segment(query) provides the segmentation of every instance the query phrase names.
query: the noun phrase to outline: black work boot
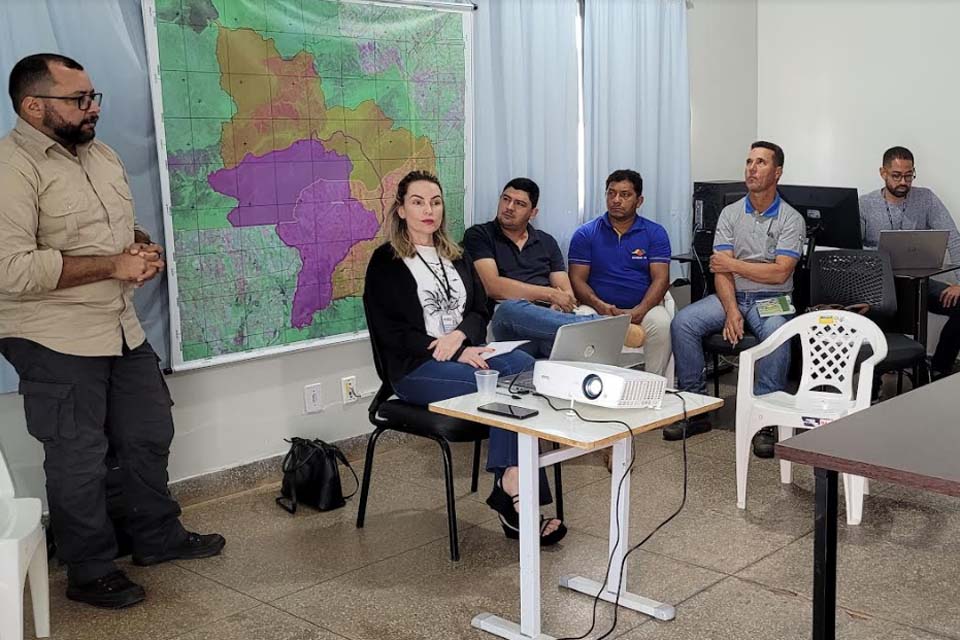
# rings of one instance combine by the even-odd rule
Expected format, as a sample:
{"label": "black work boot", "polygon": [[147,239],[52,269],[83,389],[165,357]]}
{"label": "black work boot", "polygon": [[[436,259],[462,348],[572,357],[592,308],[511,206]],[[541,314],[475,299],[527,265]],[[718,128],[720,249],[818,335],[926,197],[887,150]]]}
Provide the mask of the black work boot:
{"label": "black work boot", "polygon": [[146,596],[143,587],[131,581],[124,572],[117,570],[86,583],[75,585],[69,584],[66,593],[68,599],[80,602],[101,608],[114,609],[124,608],[143,601]]}
{"label": "black work boot", "polygon": [[774,457],[774,446],[777,441],[776,427],[764,427],[754,435],[752,440],[753,454],[759,458],[769,459]]}

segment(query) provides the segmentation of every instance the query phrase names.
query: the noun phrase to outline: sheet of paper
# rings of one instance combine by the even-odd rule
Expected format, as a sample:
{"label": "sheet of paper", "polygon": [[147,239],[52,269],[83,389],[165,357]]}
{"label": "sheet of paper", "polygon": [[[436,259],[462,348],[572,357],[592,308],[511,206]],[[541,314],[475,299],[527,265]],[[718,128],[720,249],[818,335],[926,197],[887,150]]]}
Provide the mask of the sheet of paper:
{"label": "sheet of paper", "polygon": [[494,349],[494,351],[484,353],[482,356],[485,359],[489,359],[498,355],[509,353],[519,346],[529,342],[529,340],[520,340],[518,341],[497,341],[488,343],[485,347]]}

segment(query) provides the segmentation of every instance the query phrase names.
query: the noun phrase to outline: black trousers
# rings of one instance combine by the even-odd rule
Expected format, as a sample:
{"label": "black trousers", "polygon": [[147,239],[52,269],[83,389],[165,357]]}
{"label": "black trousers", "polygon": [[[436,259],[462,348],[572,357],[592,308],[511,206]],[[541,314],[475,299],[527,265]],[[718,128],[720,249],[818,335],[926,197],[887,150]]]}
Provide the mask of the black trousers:
{"label": "black trousers", "polygon": [[127,523],[135,555],[150,555],[183,541],[187,535],[179,521],[180,507],[169,493],[167,469],[169,448],[174,432],[170,395],[158,366],[158,357],[147,342],[132,350],[125,347],[121,356],[83,357],[62,354],[22,338],[1,338],[0,352],[13,366],[19,375],[28,432],[44,445],[47,494],[51,523],[59,557],[68,567],[68,578],[73,585],[91,581],[115,570],[117,547],[113,526],[107,514],[105,456],[110,445],[122,468]]}

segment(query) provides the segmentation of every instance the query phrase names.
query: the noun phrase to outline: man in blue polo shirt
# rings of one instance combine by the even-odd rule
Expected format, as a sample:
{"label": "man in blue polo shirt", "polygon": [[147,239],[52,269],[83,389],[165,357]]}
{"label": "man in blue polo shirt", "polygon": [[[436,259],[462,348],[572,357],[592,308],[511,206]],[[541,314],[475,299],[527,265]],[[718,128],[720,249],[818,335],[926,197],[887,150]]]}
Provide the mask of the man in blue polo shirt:
{"label": "man in blue polo shirt", "polygon": [[[706,392],[702,339],[719,331],[733,345],[742,339],[747,328],[762,342],[790,319],[789,315],[761,316],[757,308],[757,301],[791,294],[793,287],[793,273],[800,259],[805,238],[805,222],[801,214],[780,198],[777,189],[784,162],[783,150],[777,145],[763,140],[752,143],[745,167],[746,197],[723,208],[718,221],[710,265],[717,293],[703,298],[680,311],[671,326],[678,389],[702,394]],[[756,394],[766,394],[784,389],[790,362],[790,346],[785,344],[757,362]],[[772,428],[766,428],[753,438],[754,453],[760,457],[772,457],[776,438]],[[710,431],[711,424],[701,416],[688,421],[686,436]],[[685,434],[682,426],[671,425],[663,430],[664,439],[679,440]]]}
{"label": "man in blue polo shirt", "polygon": [[666,230],[660,225],[637,214],[643,202],[641,175],[634,170],[616,170],[606,180],[606,213],[578,228],[572,237],[569,253],[569,274],[574,293],[579,301],[604,315],[630,315],[632,323],[641,327],[645,331],[644,353],[647,371],[664,376],[671,354],[670,331],[670,317],[663,305],[664,296],[669,287],[670,243]]}

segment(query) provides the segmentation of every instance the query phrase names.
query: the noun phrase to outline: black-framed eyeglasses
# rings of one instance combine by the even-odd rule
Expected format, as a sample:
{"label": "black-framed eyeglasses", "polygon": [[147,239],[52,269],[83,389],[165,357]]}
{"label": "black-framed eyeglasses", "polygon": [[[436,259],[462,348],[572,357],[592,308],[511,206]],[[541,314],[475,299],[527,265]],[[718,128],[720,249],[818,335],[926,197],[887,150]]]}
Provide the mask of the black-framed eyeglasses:
{"label": "black-framed eyeglasses", "polygon": [[889,173],[888,175],[892,181],[896,183],[903,181],[907,183],[910,183],[914,181],[916,177],[916,172],[912,172],[910,173]]}
{"label": "black-framed eyeglasses", "polygon": [[32,97],[51,99],[68,100],[76,102],[78,109],[82,111],[87,111],[95,102],[99,108],[102,102],[103,94],[98,92],[99,93],[85,94],[78,96],[62,96],[40,95],[36,95]]}

